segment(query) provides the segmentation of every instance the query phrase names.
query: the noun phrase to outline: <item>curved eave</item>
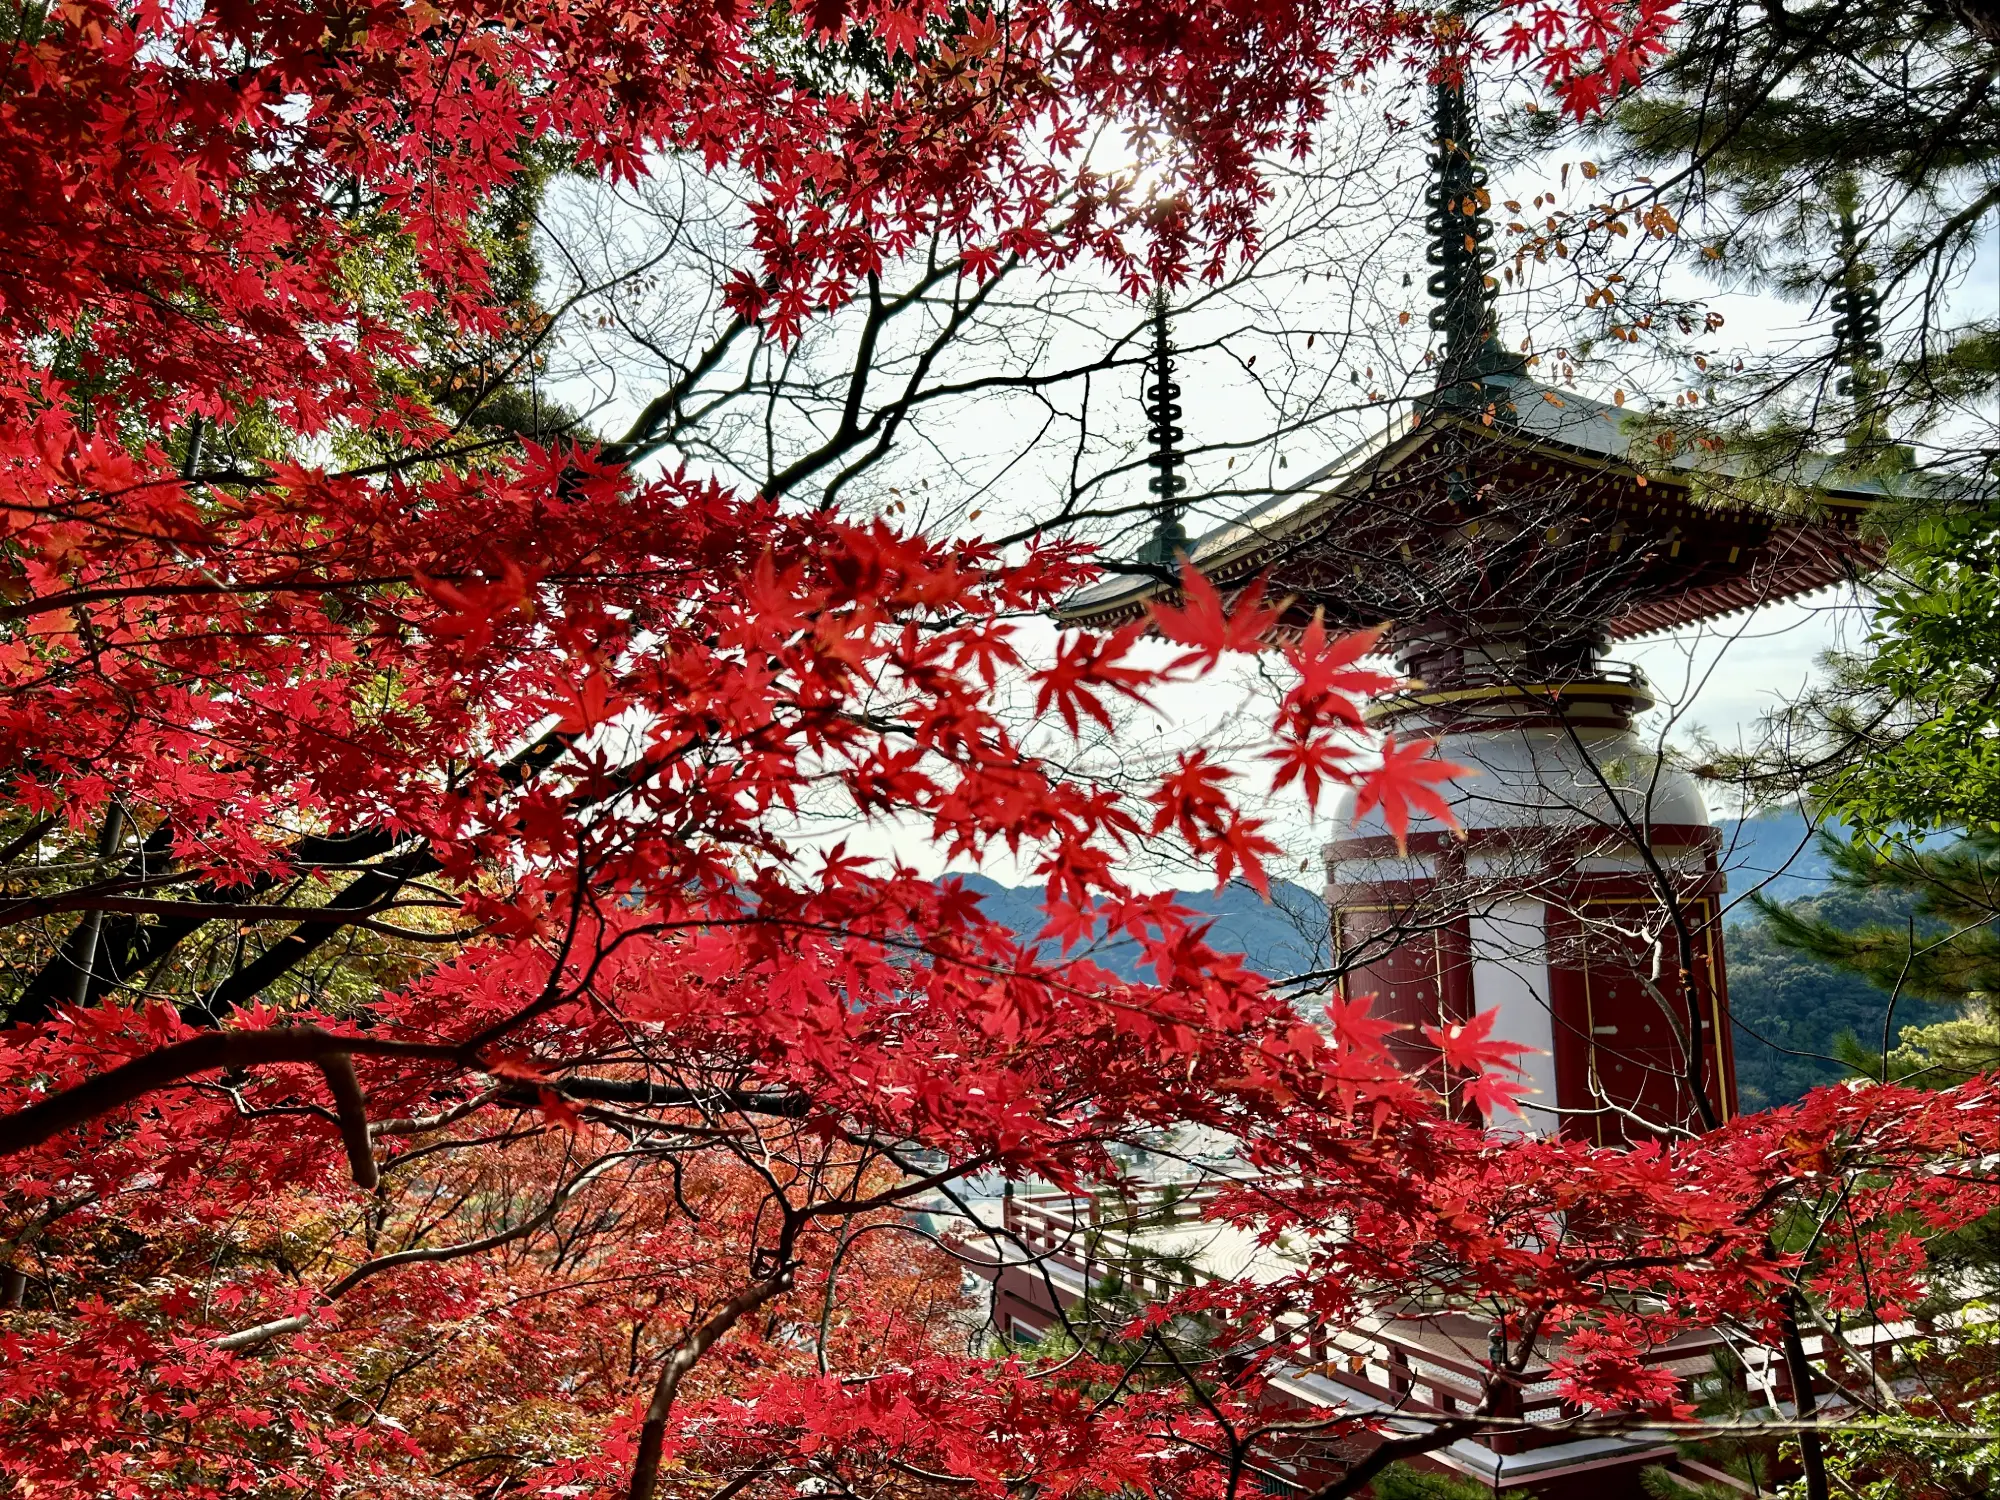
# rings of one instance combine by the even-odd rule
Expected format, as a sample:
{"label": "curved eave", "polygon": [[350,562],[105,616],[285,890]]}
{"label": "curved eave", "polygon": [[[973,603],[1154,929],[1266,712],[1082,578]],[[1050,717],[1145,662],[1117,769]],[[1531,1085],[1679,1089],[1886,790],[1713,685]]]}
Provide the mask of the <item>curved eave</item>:
{"label": "curved eave", "polygon": [[[1880,562],[1880,549],[1859,537],[1860,520],[1884,493],[1878,484],[1812,488],[1821,514],[1786,522],[1767,507],[1697,498],[1694,486],[1709,477],[1684,462],[1681,473],[1643,474],[1637,467],[1549,436],[1454,412],[1439,412],[1398,438],[1387,436],[1364,444],[1302,483],[1288,509],[1283,497],[1242,520],[1223,524],[1196,541],[1189,558],[1219,588],[1245,583],[1269,563],[1332,527],[1347,504],[1394,474],[1449,425],[1527,460],[1609,480],[1604,496],[1611,511],[1682,511],[1687,517],[1772,525],[1796,532],[1795,543],[1786,559],[1743,576],[1637,605],[1611,623],[1613,638],[1625,640],[1797,597],[1851,578]],[[1055,608],[1054,617],[1062,625],[1113,629],[1142,618],[1149,603],[1178,594],[1169,582],[1146,575],[1093,586]],[[1317,494],[1308,492],[1323,477],[1333,482]]]}
{"label": "curved eave", "polygon": [[[1279,553],[1327,529],[1343,504],[1431,444],[1439,428],[1431,422],[1395,438],[1374,439],[1323,468],[1287,496],[1281,496],[1241,520],[1224,523],[1195,541],[1188,558],[1203,574],[1220,587],[1247,580]],[[1177,593],[1167,582],[1147,575],[1094,586],[1059,605],[1054,612],[1058,624],[1114,628],[1141,617],[1148,603]],[[1331,486],[1317,494],[1309,493],[1314,485],[1330,477]]]}
{"label": "curved eave", "polygon": [[1879,542],[1851,536],[1844,547],[1823,547],[1814,555],[1781,563],[1773,568],[1641,603],[1611,621],[1610,633],[1614,640],[1630,640],[1799,598],[1837,584],[1851,582],[1880,564],[1884,549]]}

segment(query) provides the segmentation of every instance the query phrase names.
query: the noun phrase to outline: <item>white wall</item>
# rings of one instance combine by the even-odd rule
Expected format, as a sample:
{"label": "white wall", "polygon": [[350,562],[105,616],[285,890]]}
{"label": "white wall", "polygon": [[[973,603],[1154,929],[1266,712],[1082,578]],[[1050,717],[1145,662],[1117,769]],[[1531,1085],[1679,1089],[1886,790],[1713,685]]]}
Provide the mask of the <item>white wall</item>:
{"label": "white wall", "polygon": [[1474,1013],[1498,1012],[1490,1039],[1527,1049],[1518,1060],[1525,1084],[1536,1092],[1523,1102],[1523,1112],[1499,1115],[1489,1122],[1493,1129],[1521,1133],[1554,1133],[1560,1117],[1534,1105],[1556,1103],[1553,1019],[1550,1005],[1545,906],[1537,901],[1500,901],[1468,916]]}

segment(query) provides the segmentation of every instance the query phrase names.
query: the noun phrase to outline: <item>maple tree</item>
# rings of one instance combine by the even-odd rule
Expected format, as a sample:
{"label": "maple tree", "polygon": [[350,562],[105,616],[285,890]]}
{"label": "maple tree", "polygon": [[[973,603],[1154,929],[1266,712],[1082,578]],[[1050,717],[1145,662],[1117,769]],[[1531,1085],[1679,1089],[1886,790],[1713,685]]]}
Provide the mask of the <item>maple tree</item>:
{"label": "maple tree", "polygon": [[[632,1450],[633,1407],[688,1323],[700,1324],[774,1197],[757,1171],[612,1126],[527,1123],[497,1141],[426,1140],[385,1165],[386,1184],[360,1216],[336,1195],[303,1191],[247,1203],[239,1187],[182,1195],[163,1224],[136,1194],[72,1235],[53,1225],[43,1264],[71,1316],[37,1318],[20,1334],[5,1376],[7,1470],[13,1482],[65,1492],[258,1493],[357,1483],[422,1493],[486,1492],[498,1481],[539,1486],[584,1482],[622,1489]],[[819,1167],[783,1185],[797,1205],[827,1212],[806,1230],[787,1286],[795,1307],[787,1318],[747,1325],[689,1376],[682,1394],[693,1410],[681,1438],[694,1464],[717,1441],[703,1412],[751,1370],[774,1385],[935,1356],[964,1320],[957,1275],[937,1252],[878,1231],[898,1224],[879,1203],[898,1175],[815,1142],[803,1150]],[[104,1245],[117,1236],[143,1248],[143,1290]],[[781,1154],[807,1126],[779,1120],[760,1144]],[[242,1325],[223,1337],[189,1337],[191,1327],[214,1320]],[[442,1220],[478,1246],[426,1241]]]}
{"label": "maple tree", "polygon": [[[7,1318],[0,1332],[0,1473],[35,1494],[786,1492],[804,1476],[1073,1494],[1118,1481],[1192,1495],[1228,1490],[1258,1382],[1132,1382],[1102,1358],[1049,1367],[967,1344],[953,1267],[906,1213],[980,1171],[1074,1183],[1118,1174],[1117,1146],[1187,1123],[1240,1140],[1246,1161],[1293,1181],[1281,1218],[1373,1228],[1371,1259],[1337,1236],[1289,1291],[1327,1317],[1418,1289],[1502,1308],[1519,1348],[1558,1323],[1588,1356],[1562,1375],[1579,1400],[1629,1417],[1667,1402],[1624,1304],[1665,1284],[1678,1317],[1761,1316],[1804,1258],[1773,1229],[1805,1184],[1885,1182],[1849,1242],[1921,1275],[1895,1224],[1976,1210],[1983,1095],[1828,1095],[1789,1118],[1633,1156],[1490,1137],[1457,1117],[1507,1099],[1506,1058],[1477,1025],[1435,1037],[1448,1074],[1402,1074],[1359,1008],[1317,1031],[1164,895],[1121,878],[1122,852],[1169,829],[1216,873],[1261,882],[1269,843],[1231,797],[1232,772],[1197,755],[1137,793],[1086,783],[1025,749],[992,702],[1001,673],[1026,672],[1044,712],[1073,731],[1272,633],[1261,599],[1225,602],[1194,575],[1152,625],[1187,651],[1145,666],[1136,628],[1024,662],[1014,627],[1093,577],[1089,556],[1053,537],[1005,551],[737,492],[688,468],[639,473],[653,428],[603,446],[481,429],[466,394],[531,355],[534,310],[498,282],[482,220],[548,148],[613,179],[680,152],[752,181],[750,258],[726,289],[739,319],[781,342],[926,236],[948,236],[971,278],[1000,256],[1104,262],[1135,289],[1213,267],[1254,234],[1262,158],[1295,145],[1343,78],[1388,64],[1431,68],[1450,29],[1402,7],[1239,0],[1204,6],[656,3],[163,6],[77,2],[10,14],[0,98],[0,745],[11,958],[0,1068]],[[1313,631],[1295,643],[1270,759],[1311,798],[1352,784],[1399,829],[1447,771],[1415,745],[1361,753],[1362,638]],[[1025,939],[992,921],[960,883],[798,839],[799,811],[829,798],[961,859],[1013,853],[1046,885],[1046,929]],[[1584,110],[1658,48],[1665,9],[1532,4],[1516,38]],[[1093,168],[1083,137],[1100,120],[1127,125],[1145,170]],[[1138,946],[1146,977],[1118,979],[1075,945],[1110,931]],[[1215,1318],[1262,1318],[1261,1289],[1191,1293]],[[385,257],[412,270],[389,297],[362,270]],[[1217,1211],[1273,1223],[1266,1199]]]}

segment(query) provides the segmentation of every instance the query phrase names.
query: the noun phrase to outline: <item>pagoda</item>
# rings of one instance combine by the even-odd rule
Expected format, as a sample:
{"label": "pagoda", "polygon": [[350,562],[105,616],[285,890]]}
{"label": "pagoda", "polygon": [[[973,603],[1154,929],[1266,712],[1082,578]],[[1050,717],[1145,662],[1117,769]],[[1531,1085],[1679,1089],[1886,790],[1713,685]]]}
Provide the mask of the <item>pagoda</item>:
{"label": "pagoda", "polygon": [[1376,1013],[1406,1024],[1397,1044],[1407,1065],[1432,1062],[1419,1028],[1495,1012],[1494,1035],[1521,1046],[1532,1096],[1490,1126],[1618,1144],[1720,1123],[1737,1107],[1721,930],[1719,839],[1695,780],[1665,763],[1636,730],[1656,698],[1639,670],[1611,658],[1617,643],[1791,599],[1861,574],[1880,559],[1862,523],[1885,486],[1822,456],[1796,462],[1780,483],[1748,484],[1715,454],[1676,452],[1617,407],[1537,381],[1497,337],[1488,202],[1462,87],[1438,85],[1427,211],[1435,382],[1406,420],[1190,542],[1181,528],[1180,438],[1163,313],[1153,377],[1159,532],[1131,572],[1071,598],[1061,612],[1066,625],[1115,628],[1171,594],[1180,556],[1229,593],[1263,576],[1270,597],[1289,600],[1285,627],[1389,625],[1383,642],[1408,684],[1372,710],[1374,726],[1399,738],[1434,737],[1444,758],[1470,770],[1446,789],[1461,832],[1421,820],[1400,847],[1379,817],[1340,806],[1325,854],[1337,986],[1344,999],[1372,994]]}

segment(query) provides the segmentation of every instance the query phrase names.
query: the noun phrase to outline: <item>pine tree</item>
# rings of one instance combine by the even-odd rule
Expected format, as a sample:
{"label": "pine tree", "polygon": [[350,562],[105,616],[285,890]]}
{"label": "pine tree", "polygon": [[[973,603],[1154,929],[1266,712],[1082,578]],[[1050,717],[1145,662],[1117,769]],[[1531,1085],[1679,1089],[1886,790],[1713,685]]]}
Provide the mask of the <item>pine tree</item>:
{"label": "pine tree", "polygon": [[[1827,841],[1837,887],[1908,900],[1909,916],[1901,926],[1878,923],[1844,926],[1818,913],[1757,898],[1769,931],[1778,942],[1869,980],[1890,997],[1879,1034],[1844,1043],[1844,1058],[1861,1072],[1939,1087],[2000,1066],[2000,572],[2000,531],[1988,511],[1966,510],[1913,523],[1898,540],[1891,560],[1900,576],[1879,598],[1874,627],[1865,649],[1834,661],[1834,681],[1791,716],[1808,721],[1824,759],[1814,769],[1818,804],[1858,832],[1850,841]],[[1906,999],[1954,1009],[1949,1018],[1896,1027],[1897,1006]],[[1936,832],[1963,832],[1950,842],[1922,837]]]}
{"label": "pine tree", "polygon": [[[1883,1021],[1870,1037],[1846,1031],[1833,1040],[1834,1054],[1860,1077],[1926,1088],[1948,1088],[2000,1068],[2000,832],[1984,827],[1955,842],[1927,847],[1913,838],[1823,838],[1836,888],[1905,904],[1910,915],[1902,926],[1874,922],[1846,928],[1828,920],[1808,903],[1784,904],[1753,896],[1774,940],[1843,971],[1866,978],[1883,991]],[[1932,1250],[1945,1283],[1962,1274],[1987,1279],[2000,1267],[2000,1218],[1988,1216],[1938,1240]],[[1945,1019],[1931,1019],[1940,1007],[1954,1012]]]}
{"label": "pine tree", "polygon": [[[1603,311],[1643,344],[1685,322],[1685,306],[1645,307],[1650,283],[1627,262],[1636,258],[1627,231],[1648,207],[1669,210],[1674,228],[1655,241],[1652,259],[1695,268],[1719,285],[1808,303],[1831,337],[1785,348],[1739,372],[1689,371],[1728,424],[1769,431],[1773,411],[1783,410],[1790,438],[1835,449],[1875,413],[1876,459],[1898,462],[1889,434],[1929,437],[1966,475],[1983,475],[1996,449],[1989,397],[2000,388],[2000,326],[1991,299],[1941,296],[1967,269],[2000,197],[1990,166],[2000,148],[2000,98],[1990,85],[2000,58],[2000,16],[1939,0],[1904,6],[1881,0],[1780,0],[1754,7],[1713,0],[1682,6],[1675,49],[1618,108],[1568,141],[1596,158],[1589,169],[1617,215],[1592,202],[1597,223],[1567,247],[1589,266],[1589,240],[1628,273]],[[1535,134],[1545,147],[1563,127],[1541,114]]]}
{"label": "pine tree", "polygon": [[1781,942],[1863,976],[1884,990],[1930,1001],[1962,1005],[2000,996],[2000,935],[1992,927],[2000,913],[2000,833],[1981,829],[1963,841],[1932,849],[1910,841],[1822,838],[1837,884],[1856,890],[1905,892],[1916,899],[1906,928],[1872,924],[1850,931],[1763,896],[1753,898]]}
{"label": "pine tree", "polygon": [[[1879,1037],[1847,1036],[1839,1045],[1845,1059],[1860,1072],[1931,1086],[1945,1086],[2000,1065],[2000,831],[1978,830],[1966,839],[1931,848],[1910,839],[1823,838],[1835,883],[1849,891],[1898,896],[1907,900],[1910,916],[1903,926],[1874,923],[1844,928],[1809,908],[1752,897],[1773,937],[1781,944],[1868,980],[1886,993],[1884,1019]],[[1913,1023],[1897,1029],[1898,1005],[1915,1000],[1953,1009],[1953,1019],[1928,1024],[1915,1004],[1900,1013]]]}
{"label": "pine tree", "polygon": [[[1798,484],[1834,467],[1877,484],[1873,521],[1884,549],[1872,632],[1861,648],[1829,659],[1830,682],[1782,716],[1761,755],[1716,764],[1777,801],[1802,793],[1868,837],[1845,870],[1862,885],[1895,889],[1904,855],[1875,858],[1898,828],[1915,832],[2000,826],[2000,600],[1993,465],[2000,456],[2000,321],[1992,297],[1951,295],[1991,232],[2000,193],[1991,165],[2000,149],[2000,10],[1944,0],[1780,0],[1757,6],[1698,0],[1681,8],[1675,49],[1614,112],[1581,126],[1534,115],[1533,145],[1588,157],[1584,204],[1545,226],[1594,295],[1574,341],[1619,366],[1621,385],[1682,392],[1660,422],[1731,453],[1718,487],[1782,503],[1809,503]],[[1905,995],[1935,980],[1957,999],[1942,971],[1974,960],[1964,938],[1940,948],[1874,932],[1861,947],[1795,922],[1796,947],[1832,955],[1889,989],[1902,974]],[[1813,334],[1735,356],[1732,335],[1686,296],[1690,275],[1722,291],[1792,301]],[[1935,919],[1952,927],[1948,890]]]}

